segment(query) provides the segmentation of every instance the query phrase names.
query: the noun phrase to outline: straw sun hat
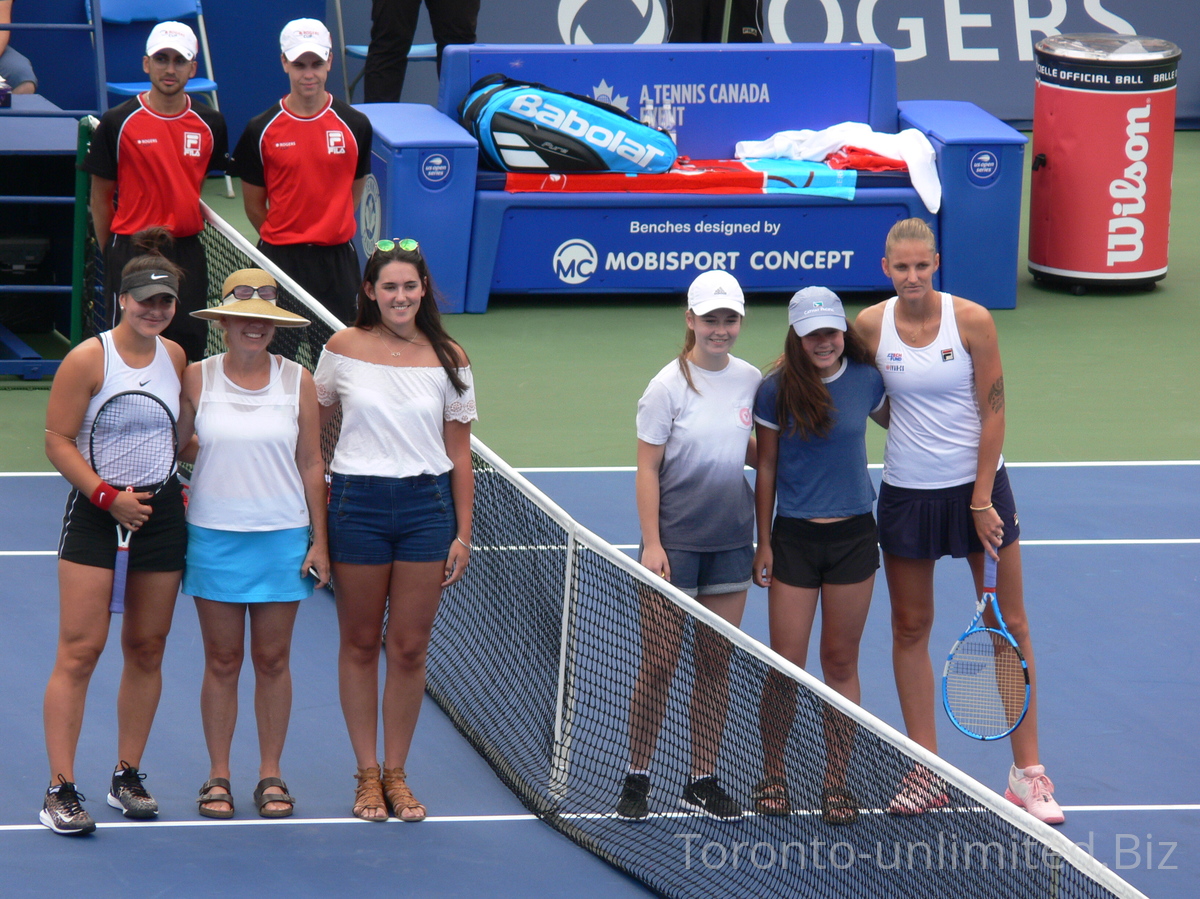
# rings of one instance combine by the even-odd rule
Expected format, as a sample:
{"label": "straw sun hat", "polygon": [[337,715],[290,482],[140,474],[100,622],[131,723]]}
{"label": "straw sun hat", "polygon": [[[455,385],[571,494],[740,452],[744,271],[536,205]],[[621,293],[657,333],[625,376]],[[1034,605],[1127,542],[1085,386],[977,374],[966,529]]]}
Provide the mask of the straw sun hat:
{"label": "straw sun hat", "polygon": [[262,299],[256,296],[248,299],[237,299],[234,293],[235,288],[245,286],[256,288],[267,286],[278,288],[277,282],[271,275],[260,269],[244,269],[233,272],[225,281],[222,290],[222,305],[190,312],[193,317],[209,320],[220,320],[224,317],[253,318],[269,321],[279,327],[303,327],[311,324],[308,319],[277,306],[275,301]]}

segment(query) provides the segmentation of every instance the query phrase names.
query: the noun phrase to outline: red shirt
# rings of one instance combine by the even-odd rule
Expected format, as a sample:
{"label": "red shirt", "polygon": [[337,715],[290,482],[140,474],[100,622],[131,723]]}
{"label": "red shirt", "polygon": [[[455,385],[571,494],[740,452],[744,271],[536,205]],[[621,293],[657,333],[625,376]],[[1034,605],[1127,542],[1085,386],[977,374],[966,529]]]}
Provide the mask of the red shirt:
{"label": "red shirt", "polygon": [[233,169],[245,182],[267,189],[268,213],[259,235],[264,242],[275,245],[312,244],[331,246],[350,241],[356,232],[352,191],[354,182],[369,173],[372,127],[366,116],[333,96],[321,112],[306,118],[290,112],[283,101],[250,121],[235,150]]}
{"label": "red shirt", "polygon": [[224,117],[207,106],[189,99],[186,111],[171,117],[154,112],[144,103],[144,95],[130,99],[105,113],[93,135],[82,170],[117,183],[116,208],[111,226],[112,234],[131,235],[149,226],[164,225],[175,238],[197,235],[204,226],[199,204],[201,185],[209,169],[224,169],[228,147]]}

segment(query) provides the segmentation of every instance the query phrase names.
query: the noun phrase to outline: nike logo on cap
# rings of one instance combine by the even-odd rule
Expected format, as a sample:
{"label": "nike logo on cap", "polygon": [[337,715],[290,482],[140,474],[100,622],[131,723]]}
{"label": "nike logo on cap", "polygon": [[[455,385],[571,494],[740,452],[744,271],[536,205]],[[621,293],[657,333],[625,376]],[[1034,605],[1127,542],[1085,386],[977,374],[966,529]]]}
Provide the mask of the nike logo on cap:
{"label": "nike logo on cap", "polygon": [[150,274],[150,280],[160,280],[167,279],[169,276],[165,274],[160,275],[156,274]]}

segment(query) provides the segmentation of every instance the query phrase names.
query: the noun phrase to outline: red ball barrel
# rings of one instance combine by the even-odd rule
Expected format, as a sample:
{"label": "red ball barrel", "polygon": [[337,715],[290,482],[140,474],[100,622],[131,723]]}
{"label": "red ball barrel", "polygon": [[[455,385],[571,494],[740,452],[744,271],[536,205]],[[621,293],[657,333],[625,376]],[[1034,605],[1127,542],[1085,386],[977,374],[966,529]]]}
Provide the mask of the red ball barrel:
{"label": "red ball barrel", "polygon": [[1029,268],[1036,279],[1078,285],[1151,285],[1167,273],[1175,115],[1175,91],[1180,48],[1168,41],[1135,35],[1070,34],[1049,36],[1035,46],[1037,75],[1033,128]]}

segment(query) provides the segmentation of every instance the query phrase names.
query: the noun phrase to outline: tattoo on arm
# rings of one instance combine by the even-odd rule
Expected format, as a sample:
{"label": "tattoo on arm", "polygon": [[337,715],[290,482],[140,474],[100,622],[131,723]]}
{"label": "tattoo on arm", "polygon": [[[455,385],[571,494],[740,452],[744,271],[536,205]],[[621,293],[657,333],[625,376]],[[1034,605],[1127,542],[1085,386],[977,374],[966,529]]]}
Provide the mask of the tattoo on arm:
{"label": "tattoo on arm", "polygon": [[994,414],[998,414],[1003,410],[1005,403],[1003,375],[993,383],[988,392],[988,403]]}

